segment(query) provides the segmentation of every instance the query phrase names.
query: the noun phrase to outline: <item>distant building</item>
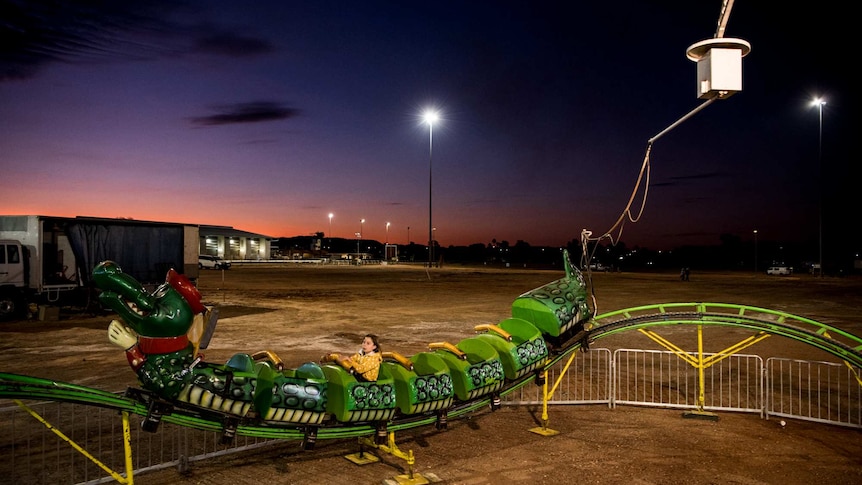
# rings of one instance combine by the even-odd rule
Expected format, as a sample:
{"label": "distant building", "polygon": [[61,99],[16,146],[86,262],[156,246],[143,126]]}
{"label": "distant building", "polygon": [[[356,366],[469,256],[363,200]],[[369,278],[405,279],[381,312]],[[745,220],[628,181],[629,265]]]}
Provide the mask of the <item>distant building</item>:
{"label": "distant building", "polygon": [[230,226],[217,226],[199,225],[200,243],[200,254],[218,256],[226,260],[267,260],[271,258],[271,243],[272,237],[235,229]]}

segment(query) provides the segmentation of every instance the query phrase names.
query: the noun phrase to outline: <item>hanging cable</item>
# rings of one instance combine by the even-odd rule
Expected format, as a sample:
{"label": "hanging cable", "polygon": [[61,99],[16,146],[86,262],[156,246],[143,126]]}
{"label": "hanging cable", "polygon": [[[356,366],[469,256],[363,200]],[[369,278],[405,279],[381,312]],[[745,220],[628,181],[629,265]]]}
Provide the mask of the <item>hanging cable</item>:
{"label": "hanging cable", "polygon": [[[709,99],[648,140],[646,151],[636,182],[628,202],[618,218],[610,228],[599,236],[593,237],[593,232],[583,228],[581,234],[581,268],[585,269],[593,303],[593,309],[597,312],[595,294],[593,289],[591,263],[599,246],[599,242],[604,239],[609,239],[611,244],[614,245],[621,240],[626,221],[634,223],[638,222],[644,212],[649,189],[650,171],[650,154],[653,144],[664,135],[691,117],[711,104],[717,99],[722,99],[733,93],[726,91],[720,91],[716,96]],[[734,0],[723,0],[716,30],[715,38],[723,38]],[[640,189],[643,185],[643,194],[637,214],[633,216],[632,209]],[[590,242],[596,243],[590,248]]]}
{"label": "hanging cable", "polygon": [[[626,219],[633,223],[637,223],[644,211],[649,188],[650,152],[653,145],[658,139],[691,117],[711,104],[717,99],[721,99],[730,93],[720,92],[717,96],[708,100],[648,140],[646,153],[631,196],[628,202],[616,222],[606,231],[601,235],[595,238],[592,237],[592,231],[583,230],[581,236],[582,248],[582,267],[589,269],[589,265],[600,240],[609,239],[614,246],[621,239]],[[734,0],[723,0],[715,36],[715,38],[723,38]],[[633,217],[631,208],[643,182],[643,195],[637,215]],[[597,242],[592,252],[588,250],[588,244],[591,240]],[[616,241],[612,234],[616,232]]]}

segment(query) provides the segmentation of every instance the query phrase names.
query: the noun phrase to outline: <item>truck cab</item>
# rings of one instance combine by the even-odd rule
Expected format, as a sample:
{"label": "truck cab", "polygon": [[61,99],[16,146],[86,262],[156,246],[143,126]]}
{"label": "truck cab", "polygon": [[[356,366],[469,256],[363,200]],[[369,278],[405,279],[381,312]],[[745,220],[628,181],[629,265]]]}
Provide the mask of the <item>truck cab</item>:
{"label": "truck cab", "polygon": [[25,265],[27,259],[23,253],[25,250],[18,241],[8,240],[0,240],[0,321],[22,315],[24,311],[25,300],[23,290],[27,285],[27,279]]}
{"label": "truck cab", "polygon": [[17,241],[7,240],[0,240],[0,287],[7,286],[23,287],[26,280],[23,262],[27,259],[22,256],[23,248]]}

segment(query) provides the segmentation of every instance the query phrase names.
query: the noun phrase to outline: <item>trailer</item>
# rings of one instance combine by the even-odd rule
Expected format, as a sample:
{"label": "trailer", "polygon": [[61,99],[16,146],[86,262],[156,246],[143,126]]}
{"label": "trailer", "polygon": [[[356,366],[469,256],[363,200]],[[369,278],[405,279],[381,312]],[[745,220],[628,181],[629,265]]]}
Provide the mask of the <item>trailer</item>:
{"label": "trailer", "polygon": [[194,281],[198,278],[199,226],[189,224],[89,217],[59,217],[36,215],[0,215],[0,320],[22,319],[34,314],[39,307],[88,306],[93,292],[90,272],[100,262],[106,260],[116,261],[129,275],[146,285],[154,286],[163,282],[168,269],[172,268]]}

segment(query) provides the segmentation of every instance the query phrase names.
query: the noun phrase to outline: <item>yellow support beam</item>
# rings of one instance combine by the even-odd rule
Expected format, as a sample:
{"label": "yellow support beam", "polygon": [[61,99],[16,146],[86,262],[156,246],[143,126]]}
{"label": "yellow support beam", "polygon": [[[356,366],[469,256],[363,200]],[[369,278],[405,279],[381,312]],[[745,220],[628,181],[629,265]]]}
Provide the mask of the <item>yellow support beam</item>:
{"label": "yellow support beam", "polygon": [[767,333],[762,331],[708,357],[704,356],[703,343],[703,325],[699,323],[697,327],[698,349],[694,357],[680,347],[651,330],[639,329],[641,333],[673,353],[698,371],[698,394],[696,411],[684,413],[684,417],[695,417],[711,419],[717,419],[717,415],[705,411],[705,390],[704,373],[705,369],[771,336]]}
{"label": "yellow support beam", "polygon": [[574,360],[578,352],[572,352],[566,364],[554,384],[550,392],[547,387],[547,379],[548,375],[547,368],[544,372],[543,395],[543,413],[542,418],[543,422],[541,427],[537,427],[530,429],[531,432],[547,436],[552,436],[557,434],[560,432],[547,428],[549,417],[547,410],[549,401],[560,384]]}
{"label": "yellow support beam", "polygon": [[[529,431],[544,436],[552,436],[557,434],[560,432],[547,427],[549,421],[548,406],[549,397],[548,388],[548,373],[547,369],[543,373],[543,378],[542,425],[538,427],[531,428]],[[567,364],[566,369],[569,368]]]}
{"label": "yellow support beam", "polygon": [[347,459],[358,465],[363,465],[376,462],[381,459],[377,457],[364,452],[364,446],[369,446],[405,460],[408,465],[408,473],[394,477],[395,482],[404,485],[421,485],[430,484],[429,480],[418,474],[414,473],[415,458],[412,450],[408,450],[406,453],[400,450],[395,443],[395,436],[394,432],[389,432],[388,437],[387,444],[377,444],[374,440],[367,437],[359,437],[360,452],[355,454],[347,455]]}
{"label": "yellow support beam", "polygon": [[14,402],[45,426],[74,449],[83,455],[106,472],[119,483],[133,485],[133,469],[131,449],[131,437],[129,423],[129,416],[128,412],[123,411],[123,423],[124,451],[126,471],[126,477],[112,470],[74,441],[52,425],[24,403],[19,400],[14,400]]}

